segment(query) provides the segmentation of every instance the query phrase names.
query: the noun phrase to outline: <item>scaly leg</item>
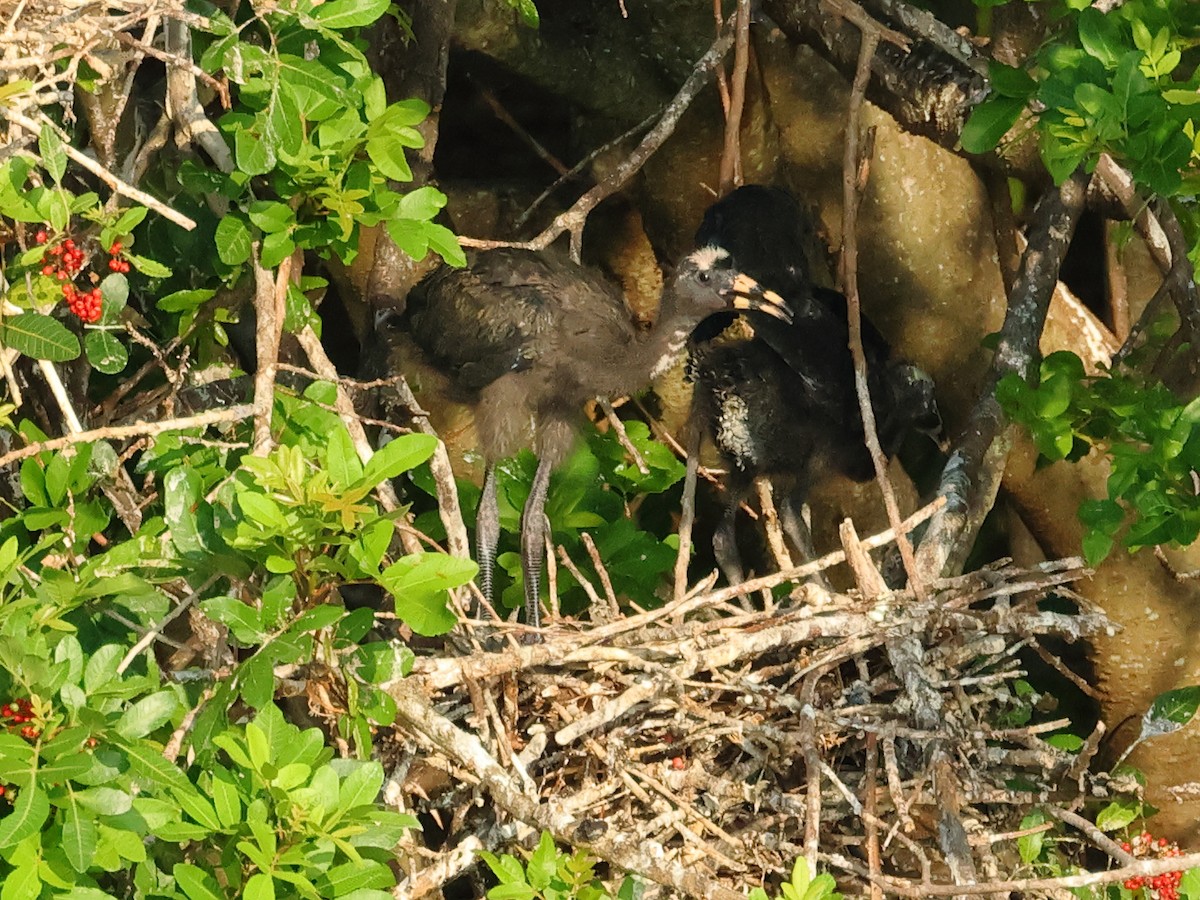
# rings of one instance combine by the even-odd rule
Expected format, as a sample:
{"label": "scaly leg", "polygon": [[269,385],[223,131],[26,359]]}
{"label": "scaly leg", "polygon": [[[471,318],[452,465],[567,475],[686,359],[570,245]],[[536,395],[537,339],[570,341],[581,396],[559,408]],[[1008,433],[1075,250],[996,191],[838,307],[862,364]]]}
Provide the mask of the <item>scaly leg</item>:
{"label": "scaly leg", "polygon": [[716,560],[727,581],[731,586],[741,584],[745,579],[736,538],[736,521],[739,504],[736,494],[731,493],[729,501],[713,535],[713,549]]}
{"label": "scaly leg", "polygon": [[523,510],[521,529],[521,547],[527,618],[527,623],[534,628],[540,628],[541,611],[540,600],[540,580],[546,535],[546,528],[544,511],[552,466],[546,458],[540,458],[528,499]]}
{"label": "scaly leg", "polygon": [[[803,562],[812,562],[817,558],[812,539],[811,529],[804,517],[802,509],[803,503],[798,503],[795,494],[787,493],[782,500],[779,509],[781,526],[803,558]],[[823,572],[819,572],[807,579],[830,591],[831,587]]]}
{"label": "scaly leg", "polygon": [[481,496],[477,510],[476,529],[476,560],[479,566],[478,583],[481,591],[489,605],[493,604],[493,579],[497,545],[499,538],[499,523],[494,462],[489,462],[486,467]]}

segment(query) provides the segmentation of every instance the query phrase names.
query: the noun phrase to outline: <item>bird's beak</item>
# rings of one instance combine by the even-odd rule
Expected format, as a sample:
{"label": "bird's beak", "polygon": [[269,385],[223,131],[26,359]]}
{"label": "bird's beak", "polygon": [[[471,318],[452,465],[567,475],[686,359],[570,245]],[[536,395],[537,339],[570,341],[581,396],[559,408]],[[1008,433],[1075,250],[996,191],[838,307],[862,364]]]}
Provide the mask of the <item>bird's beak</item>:
{"label": "bird's beak", "polygon": [[770,315],[788,324],[793,323],[793,312],[785,300],[777,292],[764,288],[758,281],[743,273],[738,273],[731,286],[725,293],[730,309],[759,311]]}

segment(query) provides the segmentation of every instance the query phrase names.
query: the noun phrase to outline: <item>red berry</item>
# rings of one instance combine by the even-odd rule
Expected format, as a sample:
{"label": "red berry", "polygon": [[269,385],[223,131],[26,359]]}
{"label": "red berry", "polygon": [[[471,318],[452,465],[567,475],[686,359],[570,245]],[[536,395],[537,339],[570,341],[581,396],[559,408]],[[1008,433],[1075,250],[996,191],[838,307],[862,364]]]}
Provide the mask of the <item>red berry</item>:
{"label": "red berry", "polygon": [[63,243],[64,249],[69,250],[73,250],[75,247],[75,243],[72,238],[67,238]]}
{"label": "red berry", "polygon": [[0,797],[4,796],[7,790],[5,786],[4,785],[0,785]]}
{"label": "red berry", "polygon": [[686,764],[682,757],[676,756],[671,759],[671,767],[675,770],[682,770],[686,768]]}
{"label": "red berry", "polygon": [[122,245],[120,241],[115,241],[111,246],[109,250],[110,255],[114,256],[120,253],[122,249]]}
{"label": "red berry", "polygon": [[12,715],[12,707],[7,704],[2,705],[4,706],[0,706],[0,716],[8,717]]}
{"label": "red berry", "polygon": [[108,263],[108,267],[111,271],[116,272],[120,272],[121,268],[121,262],[116,259],[110,259]]}
{"label": "red berry", "polygon": [[35,240],[37,244],[44,244],[48,239],[48,233],[43,229],[41,229],[36,232],[35,236]]}
{"label": "red berry", "polygon": [[122,273],[126,273],[130,272],[131,266],[128,261],[121,261],[121,266],[120,270]]}

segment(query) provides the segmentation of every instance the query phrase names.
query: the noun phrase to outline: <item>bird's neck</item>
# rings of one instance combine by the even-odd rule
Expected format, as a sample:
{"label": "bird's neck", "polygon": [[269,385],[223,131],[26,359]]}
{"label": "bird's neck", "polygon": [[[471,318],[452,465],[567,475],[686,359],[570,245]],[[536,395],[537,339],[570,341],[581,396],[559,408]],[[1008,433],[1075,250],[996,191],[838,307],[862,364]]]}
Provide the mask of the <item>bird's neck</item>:
{"label": "bird's neck", "polygon": [[601,358],[588,359],[593,364],[585,367],[591,374],[578,385],[588,396],[616,397],[638,392],[646,388],[650,382],[665,373],[683,354],[690,329],[678,323],[669,328],[657,325],[648,332],[632,333],[624,349],[616,355],[611,347],[594,344],[579,349],[579,356],[592,358],[595,354],[603,354]]}
{"label": "bird's neck", "polygon": [[651,380],[659,378],[683,356],[689,334],[692,329],[692,322],[686,325],[678,323],[663,323],[659,322],[641,342],[640,351],[645,354],[645,362],[641,370],[648,371]]}

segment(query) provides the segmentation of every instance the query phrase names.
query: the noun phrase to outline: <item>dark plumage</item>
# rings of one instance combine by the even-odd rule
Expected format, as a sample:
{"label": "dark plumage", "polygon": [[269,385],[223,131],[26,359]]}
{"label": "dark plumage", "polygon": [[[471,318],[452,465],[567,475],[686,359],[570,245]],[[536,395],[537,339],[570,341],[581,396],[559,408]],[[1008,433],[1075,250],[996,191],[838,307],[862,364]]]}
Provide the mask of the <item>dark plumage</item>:
{"label": "dark plumage", "polygon": [[522,519],[521,539],[528,621],[539,625],[539,587],[545,532],[543,511],[550,473],[570,450],[582,404],[595,397],[612,397],[637,391],[682,354],[690,331],[708,315],[733,308],[771,309],[784,316],[783,303],[731,269],[727,252],[706,248],[685,259],[665,290],[657,323],[648,333],[635,328],[621,292],[604,277],[557,254],[505,249],[475,254],[466,269],[441,268],[423,281],[409,294],[405,319],[411,335],[431,363],[445,371],[460,399],[474,404],[480,446],[488,461],[478,517],[476,538],[481,588],[490,601],[495,550],[499,534],[493,463],[529,446],[540,460]]}
{"label": "dark plumage", "polygon": [[[725,248],[739,269],[784,297],[795,316],[790,324],[749,311],[742,313],[753,331],[750,338],[714,334],[711,328],[698,331],[690,346],[689,372],[695,383],[693,414],[696,425],[710,436],[729,469],[730,503],[713,539],[718,564],[732,582],[743,578],[735,540],[736,507],[758,477],[767,477],[781,491],[780,522],[801,551],[811,555],[811,542],[798,512],[812,486],[826,474],[839,473],[859,482],[873,478],[874,470],[865,443],[848,343],[847,303],[840,293],[812,285],[806,252],[813,242],[812,224],[793,198],[782,190],[746,185],[710,207],[696,236],[697,246]],[[913,365],[889,359],[890,349],[882,335],[864,317],[862,329],[870,392],[882,449],[890,458],[912,430],[936,431],[940,426],[931,379]]]}

